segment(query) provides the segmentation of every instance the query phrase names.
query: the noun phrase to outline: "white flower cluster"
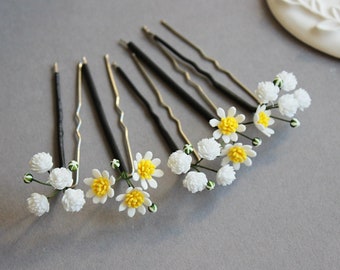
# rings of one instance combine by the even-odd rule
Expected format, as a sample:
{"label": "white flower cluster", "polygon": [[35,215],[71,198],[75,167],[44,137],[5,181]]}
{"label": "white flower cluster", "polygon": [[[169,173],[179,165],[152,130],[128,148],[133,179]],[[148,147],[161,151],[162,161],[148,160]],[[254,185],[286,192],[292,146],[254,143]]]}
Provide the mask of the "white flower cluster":
{"label": "white flower cluster", "polygon": [[[281,114],[288,117],[292,118],[296,113],[298,109],[302,111],[310,106],[311,102],[311,98],[305,89],[300,88],[295,90],[297,85],[297,80],[294,74],[283,71],[277,74],[273,82],[260,82],[256,90],[255,89],[255,94],[262,104],[274,104],[277,100],[277,105]],[[286,92],[290,92],[294,91],[293,93],[286,93],[279,97],[280,89]]]}
{"label": "white flower cluster", "polygon": [[[24,176],[24,183],[30,183],[34,181],[41,184],[51,186],[56,191],[65,191],[61,200],[64,208],[68,212],[76,212],[80,211],[85,203],[84,195],[83,191],[79,189],[75,189],[71,188],[73,182],[72,173],[70,169],[62,167],[52,169],[53,166],[52,157],[49,153],[42,152],[34,155],[29,162],[29,164],[31,171],[36,173],[41,174],[48,172],[49,174],[48,179],[45,183],[34,178],[32,174],[28,173]],[[49,198],[44,195],[37,193],[32,193],[30,197],[27,200],[28,206],[28,210],[32,213],[38,216],[42,216],[45,213],[49,212]],[[75,161],[73,161],[70,163],[73,169],[78,167]]]}
{"label": "white flower cluster", "polygon": [[[209,123],[211,127],[215,128],[212,138],[204,138],[197,143],[197,148],[199,159],[196,163],[192,163],[192,157],[189,155],[193,152],[193,148],[186,146],[183,151],[178,150],[170,155],[167,164],[173,173],[178,174],[186,174],[183,182],[183,186],[193,193],[201,192],[205,189],[212,190],[216,184],[226,186],[232,184],[236,177],[236,171],[240,169],[241,165],[252,166],[252,160],[257,154],[252,147],[261,145],[262,141],[259,137],[252,138],[244,134],[247,125],[252,124],[265,135],[269,137],[275,133],[271,126],[275,123],[275,119],[290,122],[291,127],[298,127],[299,121],[295,118],[288,120],[272,115],[272,111],[277,108],[282,115],[289,117],[293,117],[298,110],[302,111],[310,106],[312,100],[306,90],[299,88],[292,93],[288,93],[278,96],[281,90],[288,92],[293,91],[297,85],[297,81],[294,74],[283,71],[277,74],[273,82],[260,82],[255,93],[260,102],[252,118],[251,122],[245,123],[246,116],[242,114],[237,114],[236,107],[231,107],[225,112],[223,108],[218,108],[216,112],[218,119],[211,119]],[[219,157],[222,157],[221,166],[218,170],[213,169],[202,164],[202,160],[212,161]],[[209,181],[206,175],[200,170],[208,170],[216,173],[216,177],[215,181]],[[252,145],[244,144],[238,141],[240,136],[251,140]]]}

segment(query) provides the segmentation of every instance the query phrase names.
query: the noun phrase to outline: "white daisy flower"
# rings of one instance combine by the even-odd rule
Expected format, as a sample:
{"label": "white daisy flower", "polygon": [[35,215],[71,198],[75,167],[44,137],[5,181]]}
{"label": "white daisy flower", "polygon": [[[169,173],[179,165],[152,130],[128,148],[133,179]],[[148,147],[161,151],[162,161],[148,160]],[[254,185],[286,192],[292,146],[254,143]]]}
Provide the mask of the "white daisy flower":
{"label": "white daisy flower", "polygon": [[62,199],[62,204],[64,208],[67,212],[79,212],[82,208],[85,203],[84,194],[84,192],[80,189],[74,189],[70,188],[65,191],[63,196]]}
{"label": "white daisy flower", "polygon": [[32,193],[30,197],[27,200],[28,205],[28,209],[29,211],[37,216],[41,216],[45,213],[49,212],[49,203],[47,197],[38,193]]}
{"label": "white daisy flower", "polygon": [[121,194],[116,197],[116,201],[122,201],[119,207],[119,212],[123,211],[127,209],[127,213],[129,217],[133,217],[135,215],[136,211],[136,210],[143,215],[146,213],[146,207],[144,206],[148,206],[148,207],[152,205],[152,201],[149,199],[150,195],[139,187],[133,188],[134,187],[129,187],[124,194]]}
{"label": "white daisy flower", "polygon": [[254,115],[253,120],[254,123],[257,128],[263,133],[267,136],[270,137],[273,133],[274,135],[274,130],[270,128],[267,127],[271,125],[275,122],[273,118],[270,117],[271,113],[271,111],[270,110],[266,110],[266,105],[259,105]]}
{"label": "white daisy flower", "polygon": [[133,180],[136,181],[141,180],[141,184],[142,188],[146,190],[148,188],[148,184],[151,188],[157,188],[158,185],[156,181],[153,177],[162,177],[164,174],[162,170],[161,169],[157,169],[157,167],[161,162],[162,161],[158,158],[152,159],[153,155],[151,151],[147,151],[144,156],[144,157],[139,153],[136,154],[136,159],[134,162],[134,167],[135,171],[133,174]]}
{"label": "white daisy flower", "polygon": [[307,91],[301,88],[300,88],[294,92],[294,96],[296,100],[297,100],[299,105],[299,109],[302,111],[306,108],[308,108],[311,104],[311,99]]}
{"label": "white daisy flower", "polygon": [[261,102],[262,103],[266,103],[275,101],[278,97],[278,94],[280,90],[278,87],[271,82],[262,82],[258,83],[258,86],[254,93]]}
{"label": "white daisy flower", "polygon": [[293,117],[297,111],[298,107],[299,109],[299,104],[298,100],[294,97],[294,94],[285,94],[280,97],[278,101],[279,110],[281,114],[286,116],[289,117]]}
{"label": "white daisy flower", "polygon": [[221,145],[213,138],[205,138],[201,140],[200,140],[197,145],[198,149],[198,153],[202,159],[203,158],[209,160],[213,160],[220,155],[221,149]]}
{"label": "white daisy flower", "polygon": [[53,164],[51,155],[48,153],[42,152],[34,155],[29,162],[30,169],[35,172],[40,173],[44,173],[48,171],[52,168]]}
{"label": "white daisy flower", "polygon": [[230,107],[227,112],[227,116],[222,108],[218,108],[217,110],[217,114],[220,118],[220,120],[214,119],[210,119],[209,124],[213,127],[218,127],[218,129],[213,132],[213,137],[217,140],[222,137],[223,141],[227,143],[231,141],[235,141],[234,142],[238,140],[238,136],[236,132],[243,132],[246,130],[246,126],[242,124],[241,123],[245,120],[245,116],[242,114],[235,116],[236,112],[236,108],[234,107]]}
{"label": "white daisy flower", "polygon": [[73,182],[72,176],[72,172],[70,170],[63,167],[61,168],[55,168],[50,172],[48,183],[52,185],[55,189],[61,190],[67,187],[68,187],[72,186]]}
{"label": "white daisy flower", "polygon": [[169,157],[167,164],[167,165],[171,170],[174,173],[180,175],[178,174],[187,173],[190,169],[191,167],[192,157],[181,150],[177,150],[177,151],[172,153]]}
{"label": "white daisy flower", "polygon": [[216,180],[217,184],[224,186],[229,185],[231,185],[234,180],[236,179],[235,172],[234,168],[228,164],[226,164],[219,169],[216,176]]}
{"label": "white daisy flower", "polygon": [[203,190],[206,188],[208,181],[206,175],[202,172],[190,171],[186,176],[184,180],[183,181],[183,186],[189,190],[190,192],[195,193]]}
{"label": "white daisy flower", "polygon": [[233,166],[235,170],[239,170],[241,164],[245,164],[247,166],[251,166],[253,161],[249,158],[252,157],[256,157],[256,153],[253,149],[252,151],[252,146],[248,145],[244,145],[241,143],[238,143],[234,144],[227,144],[223,149],[221,154],[225,156],[222,161],[221,165],[223,166],[231,162],[233,163]]}
{"label": "white daisy flower", "polygon": [[104,204],[109,196],[111,199],[114,195],[114,189],[111,187],[115,184],[115,180],[116,181],[114,177],[109,175],[108,171],[104,170],[101,174],[98,169],[93,169],[92,172],[93,177],[87,178],[83,180],[86,185],[90,186],[90,188],[86,193],[86,197],[88,198],[92,198],[94,204],[100,203]]}
{"label": "white daisy flower", "polygon": [[289,73],[285,71],[283,71],[276,75],[276,79],[279,79],[280,81],[280,89],[284,90],[285,91],[290,91],[295,89],[297,84],[297,80],[294,74],[293,73]]}

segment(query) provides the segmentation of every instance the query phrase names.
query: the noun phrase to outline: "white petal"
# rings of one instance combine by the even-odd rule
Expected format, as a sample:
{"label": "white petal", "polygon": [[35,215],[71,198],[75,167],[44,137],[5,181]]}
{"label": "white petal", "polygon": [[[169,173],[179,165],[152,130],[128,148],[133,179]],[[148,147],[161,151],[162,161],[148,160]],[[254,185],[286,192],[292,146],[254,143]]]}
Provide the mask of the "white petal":
{"label": "white petal", "polygon": [[219,125],[218,124],[221,122],[219,120],[215,119],[211,119],[209,122],[209,123],[211,127],[215,127]]}
{"label": "white petal", "polygon": [[100,198],[96,196],[94,196],[92,200],[93,200],[93,203],[98,204],[100,202]]}
{"label": "white petal", "polygon": [[243,122],[245,119],[245,115],[241,114],[237,115],[235,118],[237,121],[239,123]]}
{"label": "white petal", "polygon": [[246,126],[242,124],[240,124],[237,129],[238,132],[244,132],[246,130]]}
{"label": "white petal", "polygon": [[124,211],[127,207],[125,203],[123,203],[125,202],[121,203],[118,210],[120,211],[118,212]]}
{"label": "white petal", "polygon": [[92,198],[94,195],[95,197],[95,195],[92,190],[92,189],[88,190],[86,193],[86,197],[88,198]]}
{"label": "white petal", "polygon": [[110,188],[109,189],[107,195],[110,199],[111,198],[114,196],[114,189]]}
{"label": "white petal", "polygon": [[107,195],[102,196],[100,199],[100,201],[103,205],[107,200]]}
{"label": "white petal", "polygon": [[153,155],[151,151],[147,151],[144,156],[144,159],[149,160],[151,160],[153,156]]}
{"label": "white petal", "polygon": [[213,136],[217,141],[222,135],[222,134],[219,129],[218,129],[213,132]]}
{"label": "white petal", "polygon": [[134,208],[128,208],[127,213],[129,217],[133,217],[135,215],[136,209]]}
{"label": "white petal", "polygon": [[245,161],[244,162],[245,165],[247,166],[251,166],[252,164],[252,163],[251,159],[247,157]]}
{"label": "white petal", "polygon": [[234,170],[239,170],[240,168],[240,163],[233,163]]}
{"label": "white petal", "polygon": [[114,185],[116,180],[115,179],[112,175],[109,179],[109,181],[110,185]]}
{"label": "white petal", "polygon": [[158,184],[157,183],[154,179],[150,179],[149,181],[148,179],[148,182],[151,188],[155,188],[153,189],[157,188]]}
{"label": "white petal", "polygon": [[144,204],[147,206],[151,206],[152,205],[152,201],[148,198],[145,198],[144,200]]}
{"label": "white petal", "polygon": [[98,178],[102,177],[102,176],[99,170],[97,169],[93,169],[92,172],[92,176],[93,174],[94,178]]}
{"label": "white petal", "polygon": [[155,177],[162,177],[164,174],[164,172],[160,169],[156,169],[153,175]]}
{"label": "white petal", "polygon": [[236,142],[238,140],[238,136],[237,133],[231,133],[233,134],[229,134],[231,135],[229,136],[232,141]]}
{"label": "white petal", "polygon": [[141,181],[141,185],[143,189],[147,190],[148,188],[147,180],[143,179]]}
{"label": "white petal", "polygon": [[139,151],[136,155],[136,159],[138,163],[142,158],[141,152],[140,154]]}
{"label": "white petal", "polygon": [[229,157],[226,157],[222,159],[221,166],[223,166],[227,165],[230,161]]}
{"label": "white petal", "polygon": [[224,109],[220,108],[218,108],[217,111],[217,115],[221,118],[222,118],[226,117]]}
{"label": "white petal", "polygon": [[104,170],[102,173],[102,176],[105,178],[109,179],[110,176],[109,175],[108,171]]}
{"label": "white petal", "polygon": [[253,150],[248,150],[246,151],[248,156],[253,157],[254,157],[258,154]]}
{"label": "white petal", "polygon": [[144,205],[141,205],[141,206],[137,208],[137,211],[143,215],[146,213],[146,209]]}
{"label": "white petal", "polygon": [[156,158],[152,160],[152,162],[156,167],[160,165],[161,164],[161,160],[158,158]]}
{"label": "white petal", "polygon": [[85,184],[91,186],[94,179],[92,178],[85,178],[83,181]]}
{"label": "white petal", "polygon": [[233,117],[236,113],[236,108],[233,106],[229,108],[227,114],[228,117]]}
{"label": "white petal", "polygon": [[133,177],[132,175],[134,181],[138,181],[139,179],[139,174],[137,173],[133,173]]}
{"label": "white petal", "polygon": [[120,194],[116,197],[116,201],[121,201],[125,198],[125,194]]}
{"label": "white petal", "polygon": [[222,138],[225,143],[229,143],[230,141],[230,137],[226,135],[223,135]]}

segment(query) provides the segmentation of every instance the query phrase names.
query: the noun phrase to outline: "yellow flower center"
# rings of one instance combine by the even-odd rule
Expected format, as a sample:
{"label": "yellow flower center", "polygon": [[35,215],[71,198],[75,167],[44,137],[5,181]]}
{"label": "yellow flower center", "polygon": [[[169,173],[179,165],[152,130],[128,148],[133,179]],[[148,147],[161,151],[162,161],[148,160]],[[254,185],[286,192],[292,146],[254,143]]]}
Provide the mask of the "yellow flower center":
{"label": "yellow flower center", "polygon": [[264,127],[268,127],[270,118],[265,112],[260,112],[259,115],[259,121],[258,119],[257,123],[263,125]]}
{"label": "yellow flower center", "polygon": [[235,163],[243,163],[247,158],[247,154],[243,147],[239,146],[234,146],[229,149],[228,154],[227,154],[230,160]]}
{"label": "yellow flower center", "polygon": [[106,195],[108,193],[110,186],[109,180],[107,178],[101,177],[99,178],[94,179],[92,183],[91,188],[95,195],[99,197]]}
{"label": "yellow flower center", "polygon": [[125,200],[125,204],[130,208],[137,208],[143,204],[144,200],[144,195],[141,191],[137,190],[134,190],[127,194],[126,193]]}
{"label": "yellow flower center", "polygon": [[223,117],[218,125],[219,130],[221,131],[223,135],[229,135],[236,132],[236,131],[238,127],[238,123],[235,117]]}
{"label": "yellow flower center", "polygon": [[138,173],[142,179],[151,179],[156,167],[151,161],[152,160],[145,160],[143,159],[139,162],[138,167]]}

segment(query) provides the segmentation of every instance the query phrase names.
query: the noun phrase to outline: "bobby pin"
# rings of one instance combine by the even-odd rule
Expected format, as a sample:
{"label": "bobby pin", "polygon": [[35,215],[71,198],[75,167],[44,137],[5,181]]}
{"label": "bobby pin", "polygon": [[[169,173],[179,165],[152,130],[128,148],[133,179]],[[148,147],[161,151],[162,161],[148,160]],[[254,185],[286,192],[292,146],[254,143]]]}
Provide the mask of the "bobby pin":
{"label": "bobby pin", "polygon": [[216,69],[223,73],[242,89],[252,98],[258,103],[262,103],[260,101],[253,92],[249,89],[240,81],[236,78],[236,76],[229,71],[222,67],[221,66],[219,62],[215,59],[209,56],[199,47],[192,42],[177,31],[167,23],[163,20],[161,20],[161,24],[168,30],[183,41],[185,43],[197,51],[201,57],[208,61],[212,63]]}
{"label": "bobby pin", "polygon": [[[78,98],[76,111],[75,116],[77,122],[76,131],[77,144],[76,151],[76,161],[78,165],[79,166],[80,166],[80,156],[81,140],[81,136],[80,129],[82,122],[80,114],[80,112],[82,104],[82,74],[81,76],[82,63],[79,63],[77,67],[77,98]],[[73,186],[77,185],[79,181],[79,168],[78,168],[76,172],[76,178],[75,178]]]}
{"label": "bobby pin", "polygon": [[58,65],[56,62],[54,65],[54,86],[55,94],[56,110],[57,132],[58,152],[58,167],[65,167],[65,162],[64,143],[63,138],[64,134],[63,127],[63,114],[61,97],[60,88],[60,77],[59,72]]}
{"label": "bobby pin", "polygon": [[216,89],[227,95],[230,98],[237,103],[242,107],[250,112],[255,112],[257,107],[250,104],[243,99],[241,98],[223,85],[214,79],[211,74],[206,71],[202,69],[193,61],[183,55],[179,52],[173,47],[165,41],[158,36],[154,34],[149,31],[143,31],[152,37],[155,41],[159,43],[166,48],[176,55],[179,58],[183,61],[192,66],[198,73],[202,75],[209,80],[209,81],[214,87]]}
{"label": "bobby pin", "polygon": [[126,74],[120,67],[115,64],[112,65],[115,69],[117,73],[121,78],[127,85],[132,92],[134,93],[147,109],[153,120],[157,126],[168,147],[171,152],[175,151],[178,149],[175,143],[163,125],[160,119],[154,111],[149,103],[143,96],[129,78]]}
{"label": "bobby pin", "polygon": [[[191,86],[195,88],[195,89],[209,106],[216,112],[217,108],[217,107],[214,103],[206,94],[202,87],[198,84],[193,81],[188,71],[187,71],[183,68],[180,67],[176,59],[164,48],[158,43],[154,42],[157,47],[164,53],[171,62],[175,69],[177,71],[183,75],[186,80]],[[143,28],[142,28],[145,33],[149,34],[150,32],[148,28],[144,26]]]}
{"label": "bobby pin", "polygon": [[[138,59],[135,54],[132,53],[131,55],[134,61],[141,72],[141,73],[146,80],[157,97],[158,100],[161,106],[166,109],[170,118],[176,123],[178,131],[187,145],[192,145],[192,144],[183,130],[180,119],[175,116],[170,106],[164,102],[164,100],[159,90],[152,80],[150,76],[149,76],[139,60]],[[196,150],[194,148],[193,150],[194,154],[197,160],[200,158]]]}
{"label": "bobby pin", "polygon": [[130,166],[131,172],[133,169],[133,160],[131,150],[128,133],[128,129],[126,125],[124,123],[124,112],[120,107],[120,96],[113,74],[108,54],[106,54],[105,57],[105,61],[107,70],[112,88],[115,98],[115,108],[117,112],[118,114],[119,112],[119,120],[120,126],[124,133],[125,138],[124,141],[126,150],[128,155]]}
{"label": "bobby pin", "polygon": [[110,147],[110,149],[114,158],[120,161],[120,167],[122,171],[126,172],[126,167],[124,163],[119,150],[116,144],[112,133],[105,114],[100,100],[93,80],[89,70],[86,58],[83,59],[82,70],[82,74],[86,83],[88,87],[87,87],[91,97],[101,125],[103,129],[106,139]]}
{"label": "bobby pin", "polygon": [[125,43],[123,40],[119,42],[127,48],[138,57],[138,59],[142,62],[154,72],[154,74],[158,76],[162,81],[168,85],[170,90],[171,90],[176,94],[184,101],[193,109],[201,115],[205,120],[211,120],[214,116],[194,99],[181,87],[171,78],[153,61],[143,52],[132,42]]}

